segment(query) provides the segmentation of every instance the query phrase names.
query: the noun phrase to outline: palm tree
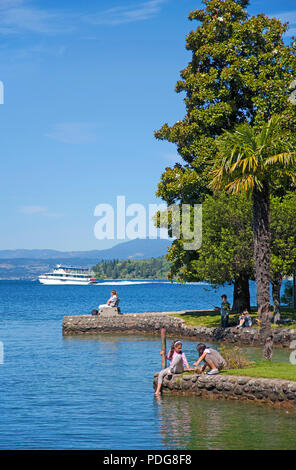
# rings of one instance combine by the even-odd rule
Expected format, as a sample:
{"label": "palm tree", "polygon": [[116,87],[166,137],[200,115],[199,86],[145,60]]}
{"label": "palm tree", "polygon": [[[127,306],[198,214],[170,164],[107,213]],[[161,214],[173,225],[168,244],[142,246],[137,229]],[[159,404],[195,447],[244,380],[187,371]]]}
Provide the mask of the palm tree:
{"label": "palm tree", "polygon": [[218,158],[213,170],[213,179],[210,185],[214,190],[225,189],[231,193],[248,193],[252,196],[253,214],[254,246],[255,276],[257,289],[257,297],[258,313],[260,320],[262,340],[264,344],[263,355],[265,359],[271,359],[272,351],[271,313],[269,284],[270,272],[270,192],[289,180],[296,183],[296,153],[293,149],[293,139],[290,133],[284,129],[281,116],[274,116],[258,130],[247,123],[239,125],[234,133],[225,131],[221,137],[217,139],[218,151]]}

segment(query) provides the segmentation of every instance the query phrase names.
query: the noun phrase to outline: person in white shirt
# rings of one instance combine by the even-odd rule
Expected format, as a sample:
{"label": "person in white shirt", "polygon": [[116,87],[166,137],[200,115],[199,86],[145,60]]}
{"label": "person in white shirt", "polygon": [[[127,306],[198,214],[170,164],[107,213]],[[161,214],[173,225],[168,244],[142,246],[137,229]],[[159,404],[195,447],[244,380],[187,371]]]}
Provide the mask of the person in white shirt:
{"label": "person in white shirt", "polygon": [[206,373],[209,375],[213,375],[218,374],[220,370],[226,367],[226,362],[224,358],[220,354],[218,351],[212,348],[208,348],[205,344],[199,343],[197,346],[197,350],[199,354],[199,360],[193,364],[197,367],[202,362],[204,362],[204,366],[198,369],[200,373],[204,371],[208,366],[210,370]]}
{"label": "person in white shirt", "polygon": [[115,290],[111,290],[111,296],[108,300],[106,304],[103,304],[99,306],[99,310],[100,308],[113,307],[117,307],[119,302],[118,294]]}

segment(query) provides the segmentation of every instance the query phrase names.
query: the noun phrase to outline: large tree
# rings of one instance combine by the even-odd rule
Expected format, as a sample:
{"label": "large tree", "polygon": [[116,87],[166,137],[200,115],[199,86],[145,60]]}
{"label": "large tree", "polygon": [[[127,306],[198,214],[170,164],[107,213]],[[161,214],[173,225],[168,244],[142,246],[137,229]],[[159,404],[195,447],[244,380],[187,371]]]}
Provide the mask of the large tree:
{"label": "large tree", "polygon": [[296,183],[296,153],[294,149],[295,137],[285,126],[285,119],[280,116],[274,116],[268,122],[264,123],[259,131],[249,123],[239,125],[234,133],[227,131],[216,141],[219,151],[213,172],[212,188],[226,190],[234,194],[243,193],[252,195],[254,242],[254,257],[258,312],[261,321],[262,335],[264,342],[264,357],[267,359],[271,358],[272,337],[270,327],[271,320],[270,297],[270,263],[271,241],[270,218],[270,196],[273,186],[279,184],[283,178],[283,185],[287,178],[291,178],[292,182]]}
{"label": "large tree", "polygon": [[156,138],[174,143],[184,163],[165,170],[158,186],[157,194],[169,204],[182,203],[202,202],[206,194],[210,193],[208,185],[212,161],[216,153],[215,138],[223,133],[223,129],[233,130],[236,125],[247,120],[252,123],[259,125],[268,120],[272,115],[286,110],[288,117],[295,116],[294,110],[288,101],[290,83],[296,75],[296,60],[295,56],[296,44],[289,46],[285,45],[282,37],[288,27],[278,19],[270,18],[262,14],[250,17],[245,9],[247,1],[221,0],[204,0],[205,9],[190,12],[189,20],[200,22],[200,26],[187,35],[186,48],[192,52],[192,59],[185,69],[181,70],[181,78],[176,85],[176,93],[185,92],[186,113],[183,119],[172,125],[164,124],[161,129],[155,132]]}
{"label": "large tree", "polygon": [[[172,125],[164,124],[161,129],[155,132],[156,138],[174,143],[183,162],[165,170],[161,177],[156,194],[168,204],[202,203],[207,195],[212,193],[209,184],[211,178],[210,173],[217,154],[216,139],[223,133],[223,129],[233,131],[237,125],[247,121],[258,128],[275,113],[281,113],[285,115],[287,127],[294,128],[295,122],[295,108],[288,99],[290,92],[289,86],[296,75],[296,44],[286,45],[282,39],[288,25],[275,18],[270,18],[263,14],[251,17],[246,10],[247,1],[221,0],[204,0],[205,8],[193,11],[189,16],[190,21],[199,21],[199,26],[187,35],[186,47],[192,54],[192,58],[185,69],[181,70],[181,77],[176,86],[177,93],[185,93],[184,99],[186,110],[184,118]],[[184,265],[184,274],[192,275],[186,268],[190,261],[197,258],[197,252],[184,250],[182,239],[175,241],[170,253],[173,271],[180,271]],[[285,191],[280,183],[275,189],[279,195],[283,195]]]}

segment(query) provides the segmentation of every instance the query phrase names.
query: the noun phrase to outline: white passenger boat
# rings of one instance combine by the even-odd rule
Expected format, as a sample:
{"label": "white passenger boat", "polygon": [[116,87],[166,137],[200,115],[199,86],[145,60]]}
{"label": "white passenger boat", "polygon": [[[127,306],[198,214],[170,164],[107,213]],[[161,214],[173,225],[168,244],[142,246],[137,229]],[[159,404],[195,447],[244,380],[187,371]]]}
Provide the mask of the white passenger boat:
{"label": "white passenger boat", "polygon": [[38,277],[40,283],[48,285],[88,285],[97,283],[96,279],[93,272],[87,268],[81,268],[69,267],[58,265],[51,272],[43,274]]}

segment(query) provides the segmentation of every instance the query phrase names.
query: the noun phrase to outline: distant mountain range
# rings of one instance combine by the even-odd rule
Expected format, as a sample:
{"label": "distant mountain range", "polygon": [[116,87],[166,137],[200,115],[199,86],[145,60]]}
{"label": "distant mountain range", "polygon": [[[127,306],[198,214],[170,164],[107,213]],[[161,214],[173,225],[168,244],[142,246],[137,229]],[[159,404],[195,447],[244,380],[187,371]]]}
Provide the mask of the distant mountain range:
{"label": "distant mountain range", "polygon": [[65,252],[47,249],[42,250],[38,249],[34,250],[19,249],[15,250],[0,250],[0,279],[33,279],[42,273],[51,269],[57,264],[63,264],[75,266],[80,266],[91,267],[103,260],[108,260],[117,259],[121,260],[126,259],[145,259],[163,256],[167,251],[171,243],[170,240],[158,239],[138,239],[118,244],[111,248],[103,250],[79,251]]}

